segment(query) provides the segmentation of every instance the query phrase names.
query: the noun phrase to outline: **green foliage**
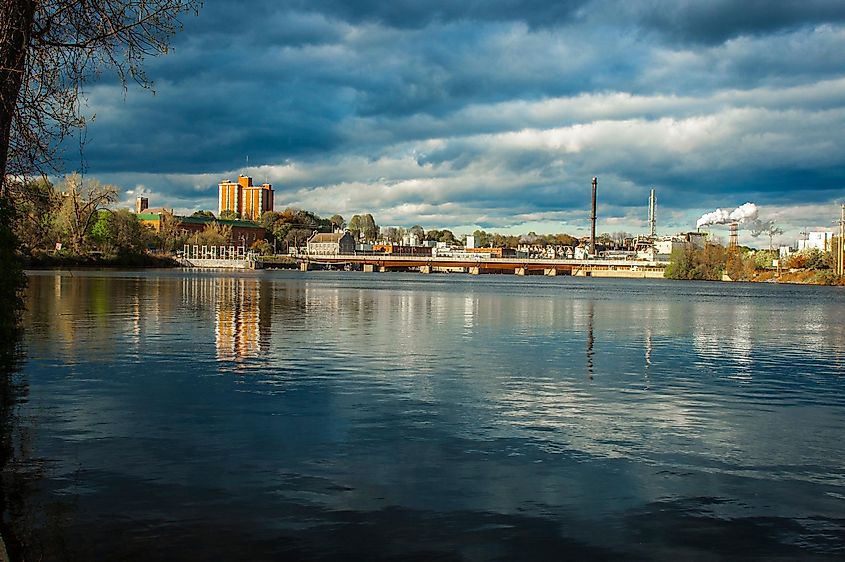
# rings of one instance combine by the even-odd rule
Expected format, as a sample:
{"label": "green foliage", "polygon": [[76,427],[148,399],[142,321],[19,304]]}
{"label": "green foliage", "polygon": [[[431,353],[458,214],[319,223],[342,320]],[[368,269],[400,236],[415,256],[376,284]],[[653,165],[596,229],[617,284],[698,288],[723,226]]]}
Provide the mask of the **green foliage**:
{"label": "green foliage", "polygon": [[51,183],[45,179],[39,178],[35,180],[8,181],[7,186],[11,192],[11,196],[15,204],[14,231],[25,252],[30,253],[34,250],[53,246],[56,240],[55,223],[59,199]]}
{"label": "green foliage", "polygon": [[725,273],[729,276],[731,280],[738,281],[746,281],[752,279],[756,271],[755,259],[750,255],[746,248],[740,248],[737,252],[729,252],[726,260]]}
{"label": "green foliage", "polygon": [[447,243],[451,244],[453,243],[457,243],[457,239],[451,231],[446,229],[442,230],[431,229],[425,233],[425,240]]}
{"label": "green foliage", "polygon": [[228,225],[224,225],[214,222],[206,225],[203,230],[190,236],[187,240],[187,244],[191,245],[208,246],[221,246],[230,244],[232,237],[232,227]]}
{"label": "green foliage", "polygon": [[812,248],[793,254],[787,258],[784,265],[789,268],[798,269],[824,270],[834,268],[835,264],[835,256],[833,252],[825,252]]}
{"label": "green foliage", "polygon": [[380,230],[371,214],[367,214],[363,215],[355,215],[349,220],[348,228],[355,238],[358,239],[362,238],[368,241],[375,241],[378,236]]}
{"label": "green foliage", "polygon": [[678,249],[672,252],[669,264],[664,272],[664,276],[671,279],[700,280],[720,280],[725,269],[728,253],[724,247],[710,244],[701,249],[696,249],[690,246],[684,249]]}
{"label": "green foliage", "polygon": [[232,210],[225,210],[220,213],[219,218],[223,220],[236,220],[240,218],[239,214]]}
{"label": "green foliage", "polygon": [[273,252],[272,244],[271,246],[266,240],[258,240],[252,244],[251,249],[261,255],[271,255]]}
{"label": "green foliage", "polygon": [[670,257],[670,261],[664,272],[664,277],[669,279],[684,280],[696,279],[694,250],[691,248],[674,249]]}
{"label": "green foliage", "polygon": [[778,259],[779,253],[773,250],[759,250],[754,255],[754,264],[757,269],[767,269],[773,267],[773,260]]}
{"label": "green foliage", "polygon": [[335,214],[329,219],[334,228],[339,229],[343,229],[346,224],[345,220],[340,214]]}
{"label": "green foliage", "polygon": [[195,211],[192,215],[193,217],[210,218],[214,219],[215,217],[214,213],[212,211],[206,210],[197,210],[199,211]]}
{"label": "green foliage", "polygon": [[113,235],[112,232],[112,214],[108,211],[100,211],[99,215],[96,221],[92,226],[90,236],[96,243],[102,247],[109,246],[112,242]]}

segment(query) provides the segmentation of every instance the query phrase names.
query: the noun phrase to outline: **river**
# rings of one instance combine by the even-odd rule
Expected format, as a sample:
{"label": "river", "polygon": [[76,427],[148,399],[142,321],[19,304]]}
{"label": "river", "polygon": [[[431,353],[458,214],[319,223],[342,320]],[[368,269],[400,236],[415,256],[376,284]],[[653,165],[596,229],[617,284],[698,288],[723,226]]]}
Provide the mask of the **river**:
{"label": "river", "polygon": [[18,397],[5,436],[15,444],[3,471],[10,547],[34,558],[65,560],[280,560],[843,559],[845,553],[845,290],[826,287],[576,278],[314,272],[206,273],[150,270],[139,272],[30,272]]}

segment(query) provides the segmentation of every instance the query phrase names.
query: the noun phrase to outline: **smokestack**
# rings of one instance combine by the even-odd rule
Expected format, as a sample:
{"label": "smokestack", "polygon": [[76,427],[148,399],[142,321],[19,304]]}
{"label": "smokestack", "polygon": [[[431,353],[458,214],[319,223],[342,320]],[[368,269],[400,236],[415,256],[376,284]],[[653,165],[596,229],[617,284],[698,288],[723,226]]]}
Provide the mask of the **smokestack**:
{"label": "smokestack", "polygon": [[738,223],[734,222],[729,225],[730,232],[729,237],[729,249],[737,250],[738,246],[738,227],[739,227]]}
{"label": "smokestack", "polygon": [[655,214],[656,208],[656,201],[655,190],[651,189],[650,193],[649,206],[649,214],[650,232],[650,236],[653,237],[656,235],[656,218]]}
{"label": "smokestack", "polygon": [[595,247],[596,216],[596,201],[597,181],[597,177],[592,177],[592,196],[591,219],[590,255],[595,255],[596,252]]}

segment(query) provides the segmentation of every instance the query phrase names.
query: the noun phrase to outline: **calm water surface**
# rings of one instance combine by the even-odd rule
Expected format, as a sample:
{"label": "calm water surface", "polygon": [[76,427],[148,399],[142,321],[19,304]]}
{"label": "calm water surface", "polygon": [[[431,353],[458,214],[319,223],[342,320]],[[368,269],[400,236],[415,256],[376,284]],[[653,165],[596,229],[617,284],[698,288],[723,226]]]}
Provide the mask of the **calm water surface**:
{"label": "calm water surface", "polygon": [[17,535],[28,552],[49,559],[297,560],[844,559],[845,548],[845,291],[835,288],[538,277],[274,272],[215,274],[148,272],[31,273],[27,299],[25,350],[13,435],[16,455],[4,470],[4,487]]}

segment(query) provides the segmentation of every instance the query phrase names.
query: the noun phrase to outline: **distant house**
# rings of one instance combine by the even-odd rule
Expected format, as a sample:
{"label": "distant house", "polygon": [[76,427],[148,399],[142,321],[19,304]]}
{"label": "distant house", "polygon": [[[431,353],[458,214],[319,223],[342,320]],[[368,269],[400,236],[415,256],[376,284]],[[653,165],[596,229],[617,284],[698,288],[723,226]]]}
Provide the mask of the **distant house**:
{"label": "distant house", "polygon": [[316,233],[307,241],[307,252],[312,255],[326,255],[349,254],[354,254],[355,250],[355,241],[352,235],[348,232],[340,233]]}

